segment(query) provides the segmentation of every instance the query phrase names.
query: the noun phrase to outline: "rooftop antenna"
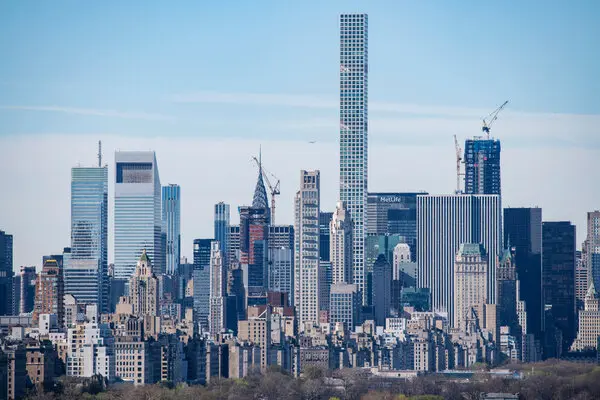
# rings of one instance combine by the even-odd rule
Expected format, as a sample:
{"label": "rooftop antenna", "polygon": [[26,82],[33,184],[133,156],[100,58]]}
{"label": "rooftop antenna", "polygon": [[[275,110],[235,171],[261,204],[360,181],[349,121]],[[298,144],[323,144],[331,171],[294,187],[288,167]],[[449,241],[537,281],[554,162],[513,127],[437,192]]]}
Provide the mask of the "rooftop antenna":
{"label": "rooftop antenna", "polygon": [[97,153],[98,159],[98,167],[102,167],[102,145],[100,139],[98,142],[98,155]]}

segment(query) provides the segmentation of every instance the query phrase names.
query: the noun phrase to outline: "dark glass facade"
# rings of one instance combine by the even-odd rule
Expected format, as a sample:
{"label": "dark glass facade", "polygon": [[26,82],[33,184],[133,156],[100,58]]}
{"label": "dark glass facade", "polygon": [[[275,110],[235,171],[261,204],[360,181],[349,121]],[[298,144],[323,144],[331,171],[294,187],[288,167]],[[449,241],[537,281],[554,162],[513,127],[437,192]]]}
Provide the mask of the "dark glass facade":
{"label": "dark glass facade", "polygon": [[537,339],[541,340],[543,314],[542,293],[542,212],[541,208],[505,208],[504,213],[504,243],[509,243],[514,250],[514,259],[516,271],[516,277],[521,283],[521,299],[526,302],[527,316],[527,332],[535,335]]}
{"label": "dark glass facade", "polygon": [[415,261],[417,236],[417,195],[427,195],[426,191],[418,193],[369,193],[367,201],[367,235],[399,235],[403,237],[402,241],[410,245],[411,251],[412,261]]}
{"label": "dark glass facade", "polygon": [[13,283],[13,236],[5,233],[4,231],[0,231],[0,315],[8,315],[12,314],[13,308],[12,303],[13,297],[12,293]]}
{"label": "dark glass facade", "polygon": [[[576,233],[575,226],[568,222],[562,221],[560,222],[543,222],[543,258],[542,267],[543,297],[545,307],[551,306],[553,321],[556,327],[562,331],[562,349],[567,352],[575,337],[576,332],[575,313],[575,295]],[[544,327],[550,331],[552,327]]]}
{"label": "dark glass facade", "polygon": [[320,260],[325,261],[330,261],[330,223],[334,212],[320,212],[319,215],[319,254]]}
{"label": "dark glass facade", "polygon": [[500,158],[501,148],[500,141],[493,139],[474,138],[466,140],[465,145],[464,161],[465,165],[465,194],[501,194],[501,187]]}

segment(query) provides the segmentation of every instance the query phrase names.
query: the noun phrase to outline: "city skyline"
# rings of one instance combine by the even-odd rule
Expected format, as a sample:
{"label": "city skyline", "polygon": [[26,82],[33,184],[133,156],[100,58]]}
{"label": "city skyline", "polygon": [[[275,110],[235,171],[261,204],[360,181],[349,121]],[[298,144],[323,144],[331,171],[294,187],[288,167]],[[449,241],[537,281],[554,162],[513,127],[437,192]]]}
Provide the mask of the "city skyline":
{"label": "city skyline", "polygon": [[[220,385],[222,395],[269,397],[356,398],[434,390],[438,397],[524,398],[553,397],[544,387],[567,387],[558,397],[593,396],[593,369],[585,373],[584,364],[600,365],[600,298],[594,284],[600,277],[600,199],[599,138],[593,131],[600,122],[595,53],[580,59],[597,26],[580,25],[591,10],[553,5],[544,10],[510,1],[497,7],[472,1],[452,7],[440,0],[416,4],[382,0],[358,11],[350,4],[289,4],[264,0],[232,9],[196,3],[168,8],[151,4],[145,12],[129,5],[49,8],[0,7],[0,53],[3,33],[34,42],[9,51],[9,66],[0,63],[0,204],[0,372],[0,397],[9,399],[119,392],[126,394],[176,388],[181,395],[202,396]],[[550,364],[557,375],[555,385],[526,389]],[[87,85],[87,94],[77,100],[69,92]],[[32,98],[27,87],[42,78]],[[3,8],[12,16],[3,28]],[[12,68],[30,57],[37,62]],[[96,162],[82,164],[97,150]],[[141,392],[134,387],[159,383]],[[569,45],[556,40],[568,34]],[[19,20],[35,26],[23,30]]]}
{"label": "city skyline", "polygon": [[[531,6],[519,7],[523,15],[511,15],[517,32],[530,34],[510,50],[496,35],[503,25],[492,24],[485,35],[493,59],[511,57],[536,66],[536,80],[523,81],[522,75],[533,76],[506,67],[506,63],[488,63],[484,74],[471,63],[481,41],[475,16],[486,15],[486,6],[468,11],[468,23],[460,28],[448,24],[452,20],[444,14],[446,6],[386,4],[360,8],[332,3],[291,10],[273,9],[273,15],[293,16],[283,37],[299,50],[314,46],[316,60],[301,60],[292,52],[281,53],[281,37],[262,50],[267,57],[260,64],[247,57],[243,74],[232,74],[229,80],[218,78],[235,70],[234,63],[217,72],[204,65],[194,74],[215,76],[210,86],[190,77],[190,71],[182,71],[189,84],[177,79],[158,88],[149,83],[181,64],[174,56],[163,68],[144,70],[136,84],[120,81],[131,72],[128,68],[116,76],[103,72],[76,51],[83,45],[79,40],[61,49],[72,63],[67,67],[89,72],[64,77],[52,62],[46,74],[37,69],[22,70],[26,55],[14,53],[0,68],[3,89],[0,93],[0,167],[14,171],[1,177],[3,186],[14,188],[1,200],[0,217],[6,231],[15,235],[15,270],[21,265],[39,265],[40,255],[56,252],[68,244],[68,198],[58,195],[40,202],[36,193],[68,186],[68,171],[79,163],[93,165],[95,140],[103,140],[110,176],[114,177],[112,154],[114,150],[156,150],[164,182],[178,182],[187,195],[182,208],[182,255],[191,258],[192,239],[211,236],[212,206],[222,200],[234,207],[249,203],[248,192],[253,185],[255,171],[246,162],[263,144],[265,166],[282,180],[279,213],[281,222],[292,223],[296,172],[301,169],[320,169],[323,178],[322,211],[333,211],[337,197],[337,141],[339,122],[336,85],[339,68],[337,32],[339,13],[351,8],[366,12],[375,28],[371,35],[371,55],[376,71],[370,83],[369,192],[427,191],[433,194],[453,193],[455,177],[452,135],[456,133],[460,141],[481,133],[481,119],[507,98],[511,102],[494,126],[492,136],[502,141],[503,206],[541,206],[548,220],[571,220],[578,228],[578,248],[585,237],[586,212],[596,210],[600,189],[582,183],[584,173],[590,182],[600,179],[600,172],[588,168],[600,154],[598,135],[591,134],[600,121],[600,103],[595,101],[592,74],[598,61],[583,46],[597,28],[588,23],[585,33],[565,30],[569,25],[591,15],[578,9],[545,8],[546,22],[535,21],[549,37],[561,33],[583,45],[581,50],[556,41],[551,55],[526,52],[538,34],[529,32]],[[217,55],[219,46],[235,48],[249,26],[242,24],[227,35],[211,24],[216,34],[208,50]],[[217,175],[199,184],[195,171],[213,167],[223,152],[229,157]],[[2,26],[8,37],[19,30],[22,9],[16,7],[1,15],[14,17]],[[448,38],[440,38],[438,29],[411,22],[399,30],[397,22],[412,19],[444,22]],[[299,36],[299,25],[309,7],[314,18],[315,31]],[[184,25],[173,32],[186,43],[204,28]],[[450,49],[466,56],[463,61],[439,50],[450,40],[465,37],[469,40],[452,42]],[[292,82],[281,85],[282,72],[303,64]],[[46,19],[56,11],[42,6],[28,17]],[[123,46],[139,43],[141,30],[125,35]],[[109,261],[113,261],[113,216],[109,216]],[[399,40],[405,61],[385,50]],[[257,80],[240,85],[239,76],[260,72]],[[42,46],[45,41],[36,31],[28,33],[34,46]],[[494,14],[501,21],[507,21],[511,3]],[[67,32],[57,28],[50,36],[55,46]],[[142,61],[152,57],[144,46],[133,54]],[[447,68],[431,68],[434,55],[449,64]],[[275,19],[257,30],[281,28],[282,20]],[[562,93],[560,98],[540,89],[542,82]],[[242,116],[244,134],[230,117],[231,113]],[[114,186],[109,178],[109,202],[113,208]],[[402,37],[420,34],[419,46]],[[230,17],[244,21],[243,6]],[[578,69],[578,74],[564,74],[559,67]],[[161,8],[149,8],[149,21],[159,13]],[[218,10],[209,7],[195,10],[218,15]],[[103,59],[104,66],[114,73],[116,65]],[[526,182],[540,182],[535,194]],[[84,17],[93,32],[97,21]],[[222,66],[228,61],[224,55],[215,63]],[[17,204],[28,212],[12,212]],[[33,86],[39,90],[37,97],[30,96]],[[44,50],[40,55],[43,60],[52,56]],[[543,60],[559,63],[552,69]],[[547,32],[549,26],[562,28],[555,32]],[[76,6],[64,12],[82,12]],[[181,55],[182,48],[176,47],[173,55]],[[184,26],[192,35],[182,37]],[[35,157],[15,157],[29,152]],[[50,157],[60,150],[61,158]],[[166,51],[160,42],[156,49]],[[43,174],[30,174],[40,168]],[[236,183],[223,187],[223,181]],[[39,228],[40,219],[48,222]],[[564,189],[555,197],[557,187]],[[419,171],[414,175],[401,172]]]}

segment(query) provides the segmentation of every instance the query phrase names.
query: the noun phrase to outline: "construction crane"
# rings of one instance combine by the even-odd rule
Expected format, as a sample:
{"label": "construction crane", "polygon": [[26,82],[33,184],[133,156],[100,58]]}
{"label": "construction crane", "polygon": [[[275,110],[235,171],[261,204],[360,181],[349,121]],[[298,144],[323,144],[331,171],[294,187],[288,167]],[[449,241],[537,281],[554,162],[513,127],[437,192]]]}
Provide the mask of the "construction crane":
{"label": "construction crane", "polygon": [[455,148],[456,152],[456,180],[457,178],[456,187],[456,194],[457,194],[461,193],[460,186],[460,179],[464,174],[465,173],[461,173],[461,162],[463,161],[462,150],[458,142],[457,137],[458,136],[454,135]]}
{"label": "construction crane", "polygon": [[503,108],[508,104],[508,100],[507,100],[500,106],[486,117],[483,119],[483,123],[482,130],[484,132],[486,140],[487,139],[489,139],[490,135],[490,130],[491,126],[493,123],[498,117],[498,115]]}
{"label": "construction crane", "polygon": [[[269,189],[271,196],[271,225],[275,225],[275,217],[276,201],[275,197],[280,194],[280,180],[273,174],[265,170],[262,165],[262,161],[253,156],[252,158],[256,163]],[[271,183],[268,176],[269,174],[274,180],[276,182],[274,186]]]}

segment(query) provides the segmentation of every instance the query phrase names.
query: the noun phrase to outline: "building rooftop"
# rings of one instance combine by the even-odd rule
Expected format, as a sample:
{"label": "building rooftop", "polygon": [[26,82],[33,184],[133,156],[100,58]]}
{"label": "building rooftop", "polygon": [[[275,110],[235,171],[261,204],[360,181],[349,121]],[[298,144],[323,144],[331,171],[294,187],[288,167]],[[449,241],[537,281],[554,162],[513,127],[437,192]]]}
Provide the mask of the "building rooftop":
{"label": "building rooftop", "polygon": [[485,257],[486,253],[484,246],[481,244],[468,243],[464,243],[462,244],[461,244],[459,249],[458,254],[462,256],[473,256],[480,255],[482,258]]}

